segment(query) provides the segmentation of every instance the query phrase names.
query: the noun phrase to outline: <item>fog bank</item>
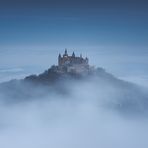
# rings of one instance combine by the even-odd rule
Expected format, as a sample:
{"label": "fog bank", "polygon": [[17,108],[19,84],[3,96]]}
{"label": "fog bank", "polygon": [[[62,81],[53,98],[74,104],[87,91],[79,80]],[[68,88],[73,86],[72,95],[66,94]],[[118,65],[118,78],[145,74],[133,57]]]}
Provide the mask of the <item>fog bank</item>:
{"label": "fog bank", "polygon": [[[24,85],[21,89],[27,90],[31,89],[33,93],[45,95],[39,95],[36,99],[36,95],[29,99],[23,99],[28,96],[14,95],[18,93],[20,89],[14,89],[13,99],[10,92],[10,95],[1,96],[0,111],[0,147],[29,148],[51,147],[54,148],[73,148],[77,147],[80,148],[84,147],[88,148],[92,147],[96,148],[100,147],[105,148],[132,148],[130,147],[138,148],[140,147],[147,148],[148,144],[146,139],[148,135],[147,131],[148,127],[146,102],[147,104],[147,94],[143,88],[130,83],[119,80],[111,76],[110,77],[102,75],[103,76],[89,78],[87,81],[83,80],[82,81],[74,80],[61,81],[54,86],[53,89],[48,89],[40,86],[38,89],[33,89],[32,85],[26,89]],[[7,103],[11,100],[19,99],[14,97],[15,96],[23,101],[17,101],[14,103]],[[54,89],[62,90],[63,94],[61,91],[55,91]],[[17,82],[17,86],[22,87]],[[8,100],[8,102],[3,101],[3,99]]]}

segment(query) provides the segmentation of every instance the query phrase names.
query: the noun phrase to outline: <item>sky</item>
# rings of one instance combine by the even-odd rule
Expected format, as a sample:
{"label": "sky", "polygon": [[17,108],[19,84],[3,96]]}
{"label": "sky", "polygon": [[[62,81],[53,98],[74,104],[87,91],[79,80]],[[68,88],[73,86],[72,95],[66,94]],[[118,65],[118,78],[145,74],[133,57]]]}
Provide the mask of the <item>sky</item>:
{"label": "sky", "polygon": [[[70,0],[20,0],[2,0],[0,3],[0,54],[1,80],[5,80],[6,75],[5,70],[8,74],[10,80],[13,74],[16,77],[16,71],[19,72],[19,76],[23,77],[28,74],[41,72],[45,69],[49,68],[52,64],[57,64],[57,56],[59,52],[63,52],[66,47],[70,53],[74,50],[78,55],[82,53],[84,56],[88,56],[92,65],[103,67],[118,77],[133,77],[146,76],[147,74],[146,67],[148,63],[147,57],[148,53],[148,10],[147,11],[148,2],[141,0],[123,0],[79,0],[72,1]],[[12,73],[14,68],[15,74]]]}
{"label": "sky", "polygon": [[2,1],[0,13],[1,27],[0,33],[1,31],[1,45],[6,44],[12,45],[25,44],[43,44],[43,45],[47,44],[56,45],[57,43],[62,46],[67,45],[69,46],[74,44],[79,45],[83,45],[87,43],[89,45],[107,44],[132,45],[133,43],[139,46],[147,46],[147,35],[148,31],[146,27],[148,23],[147,18],[148,17],[147,10],[147,3],[132,1],[119,1],[74,1],[49,1],[45,0],[41,1],[23,1],[25,0],[17,1],[11,1],[7,0],[3,3]]}

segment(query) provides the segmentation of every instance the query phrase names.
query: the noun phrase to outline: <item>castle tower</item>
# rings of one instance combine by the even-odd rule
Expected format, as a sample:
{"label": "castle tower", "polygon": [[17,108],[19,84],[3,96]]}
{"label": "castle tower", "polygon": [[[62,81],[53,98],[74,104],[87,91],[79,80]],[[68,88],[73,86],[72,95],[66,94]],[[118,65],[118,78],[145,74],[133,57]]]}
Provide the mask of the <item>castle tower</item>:
{"label": "castle tower", "polygon": [[64,53],[63,57],[68,56],[67,49],[65,49],[65,53]]}
{"label": "castle tower", "polygon": [[72,56],[73,57],[75,57],[75,53],[73,51]]}
{"label": "castle tower", "polygon": [[58,64],[60,67],[61,63],[61,54],[59,54],[58,59]]}

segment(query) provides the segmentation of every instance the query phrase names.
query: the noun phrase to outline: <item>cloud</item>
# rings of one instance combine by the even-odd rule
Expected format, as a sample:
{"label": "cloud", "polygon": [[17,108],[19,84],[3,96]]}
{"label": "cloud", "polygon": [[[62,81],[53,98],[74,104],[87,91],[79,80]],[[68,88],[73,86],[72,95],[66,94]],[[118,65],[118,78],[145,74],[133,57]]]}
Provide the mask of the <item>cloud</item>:
{"label": "cloud", "polygon": [[[36,86],[28,84],[23,85],[18,81],[14,81],[7,83],[9,86],[5,84],[6,96],[1,96],[0,111],[0,147],[29,148],[38,148],[42,147],[63,148],[80,148],[84,147],[87,148],[92,147],[96,148],[100,147],[107,148],[132,148],[130,147],[138,148],[140,147],[147,148],[148,144],[147,139],[147,131],[148,127],[147,116],[143,116],[143,115],[147,109],[144,102],[147,97],[147,93],[142,88],[130,83],[119,80],[112,76],[100,71],[99,77],[92,77],[86,80],[62,80],[51,88],[37,85]],[[30,92],[35,95],[30,96],[23,92]],[[22,101],[10,102],[8,101],[22,99],[20,100]],[[8,100],[7,104],[3,102],[3,99]],[[8,91],[9,90],[13,90],[14,92]],[[139,110],[141,114],[138,114]]]}
{"label": "cloud", "polygon": [[7,69],[0,69],[0,72],[3,73],[12,72],[10,73],[16,72],[14,73],[18,72],[22,72],[24,70],[21,68],[11,68]]}

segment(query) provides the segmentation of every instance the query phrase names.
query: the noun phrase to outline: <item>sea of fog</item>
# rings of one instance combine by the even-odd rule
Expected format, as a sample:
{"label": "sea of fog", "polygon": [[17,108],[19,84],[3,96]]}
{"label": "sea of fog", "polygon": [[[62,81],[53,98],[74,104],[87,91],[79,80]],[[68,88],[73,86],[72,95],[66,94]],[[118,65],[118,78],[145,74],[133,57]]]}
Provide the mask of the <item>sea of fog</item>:
{"label": "sea of fog", "polygon": [[[6,104],[2,101],[4,96],[0,96],[0,148],[57,148],[133,148],[148,148],[148,115],[141,112],[126,110],[126,106],[122,112],[117,107],[116,109],[107,104],[116,104],[120,105],[120,98],[125,99],[128,97],[123,88],[119,92],[117,87],[113,87],[114,85],[106,83],[97,83],[97,86],[93,80],[93,82],[77,84],[69,83],[69,86],[74,86],[72,89],[68,87],[69,91],[69,95],[65,96],[57,93],[49,93],[45,96],[38,98],[11,104]],[[25,49],[16,51],[6,50],[0,53],[1,58],[0,59],[1,66],[0,73],[0,83],[15,78],[23,78],[27,75],[34,73],[40,73],[51,65],[56,63],[56,57],[59,51],[49,52],[49,50],[28,50],[27,53]],[[140,84],[139,89],[146,89],[148,80],[146,68],[147,64],[147,55],[141,55],[139,54],[135,55],[127,53],[129,56],[111,51],[109,54],[96,51],[94,53],[90,50],[87,52],[90,57],[90,61],[92,65],[95,63],[95,65],[103,67],[108,71],[125,80]],[[147,110],[147,107],[143,108],[143,96],[136,91],[135,91],[130,99],[135,102],[135,107],[141,108],[141,110]],[[10,95],[7,99],[12,99]]]}
{"label": "sea of fog", "polygon": [[[148,98],[137,91],[132,94],[132,98],[129,100],[128,93],[124,90],[127,88],[121,89],[117,88],[113,81],[108,82],[101,79],[97,80],[96,78],[85,81],[76,83],[72,81],[68,81],[63,85],[69,93],[66,95],[54,92],[46,92],[46,95],[37,99],[30,99],[25,101],[21,101],[17,103],[4,103],[1,95],[0,108],[0,147],[5,148],[42,148],[40,147],[47,148],[51,147],[54,148],[84,148],[99,148],[97,147],[106,148],[148,148],[148,143],[147,139],[148,135],[148,118],[146,113],[145,115],[145,109],[147,112],[147,108],[142,108],[143,106],[142,97]],[[120,108],[114,108],[114,105],[122,103],[123,99],[127,100],[133,102],[135,98],[134,107],[129,108],[125,106],[122,111]],[[11,95],[4,99],[12,99]],[[145,88],[137,87],[141,90]],[[128,92],[135,90],[129,89]],[[40,90],[45,89],[41,87]],[[139,108],[141,109],[139,113]]]}

